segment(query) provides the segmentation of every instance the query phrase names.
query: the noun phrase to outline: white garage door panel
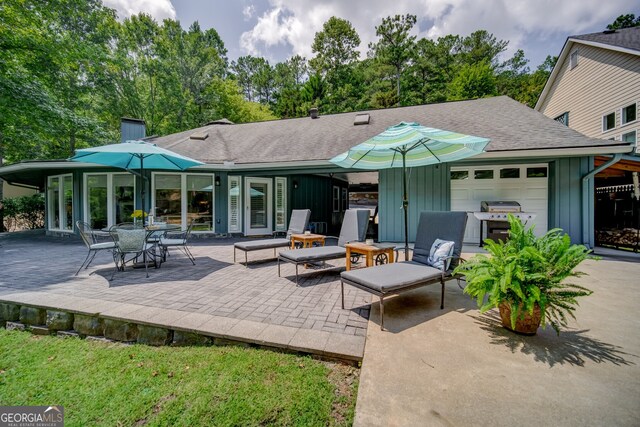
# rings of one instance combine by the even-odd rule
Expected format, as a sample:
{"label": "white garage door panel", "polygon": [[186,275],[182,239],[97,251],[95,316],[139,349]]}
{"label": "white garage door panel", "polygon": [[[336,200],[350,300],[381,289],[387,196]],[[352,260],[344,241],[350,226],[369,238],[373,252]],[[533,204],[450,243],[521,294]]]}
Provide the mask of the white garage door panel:
{"label": "white garage door panel", "polygon": [[[527,168],[547,167],[547,164],[540,164],[528,165],[513,165],[462,167],[451,167],[452,172],[459,171],[469,171],[465,179],[451,179],[451,210],[472,212],[479,211],[481,201],[516,201],[520,203],[523,211],[535,213],[537,218],[532,222],[535,226],[535,233],[542,236],[548,229],[548,177],[527,178]],[[470,213],[464,239],[465,243],[478,244],[480,239],[480,222]],[[506,168],[518,168],[520,172],[520,178],[500,178],[500,170]],[[493,179],[475,179],[475,170],[493,170]]]}

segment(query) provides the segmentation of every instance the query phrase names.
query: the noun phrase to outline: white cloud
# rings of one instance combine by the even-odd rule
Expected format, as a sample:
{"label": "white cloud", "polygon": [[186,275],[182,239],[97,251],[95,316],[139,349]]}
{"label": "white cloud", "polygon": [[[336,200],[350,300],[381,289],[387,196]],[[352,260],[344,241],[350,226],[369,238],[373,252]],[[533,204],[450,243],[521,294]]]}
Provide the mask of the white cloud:
{"label": "white cloud", "polygon": [[448,34],[467,35],[478,29],[485,29],[501,39],[510,41],[508,54],[512,54],[517,48],[523,48],[526,54],[532,50],[547,48],[549,54],[559,54],[556,47],[549,49],[548,40],[561,44],[568,35],[603,29],[620,14],[633,11],[637,5],[637,0],[618,0],[614,2],[603,2],[599,0],[566,0],[562,2],[555,0],[396,0],[351,0],[347,2],[340,0],[270,0],[270,6],[258,19],[254,27],[241,35],[240,46],[245,52],[255,55],[268,55],[268,48],[279,45],[290,45],[293,54],[300,54],[308,58],[312,57],[311,46],[315,33],[321,30],[323,23],[332,16],[348,19],[361,37],[360,51],[364,54],[367,50],[368,43],[376,40],[375,26],[380,24],[382,18],[392,15],[411,13],[417,15],[422,33],[415,27],[415,33],[421,37],[435,38]]}
{"label": "white cloud", "polygon": [[103,4],[108,7],[112,8],[116,10],[120,19],[123,19],[135,14],[143,12],[160,21],[166,18],[175,19],[176,17],[176,11],[170,0],[103,0]]}
{"label": "white cloud", "polygon": [[248,5],[243,8],[242,12],[245,21],[249,21],[253,16],[255,13],[255,6],[253,5]]}

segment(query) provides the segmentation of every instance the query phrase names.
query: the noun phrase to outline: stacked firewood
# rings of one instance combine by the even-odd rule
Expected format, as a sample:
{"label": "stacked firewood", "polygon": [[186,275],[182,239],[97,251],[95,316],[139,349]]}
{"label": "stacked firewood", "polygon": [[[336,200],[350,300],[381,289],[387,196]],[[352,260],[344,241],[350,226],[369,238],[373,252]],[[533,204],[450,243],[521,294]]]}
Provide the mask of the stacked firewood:
{"label": "stacked firewood", "polygon": [[605,245],[610,246],[631,248],[635,249],[640,247],[638,229],[632,228],[625,228],[620,230],[596,230],[596,243],[599,245]]}

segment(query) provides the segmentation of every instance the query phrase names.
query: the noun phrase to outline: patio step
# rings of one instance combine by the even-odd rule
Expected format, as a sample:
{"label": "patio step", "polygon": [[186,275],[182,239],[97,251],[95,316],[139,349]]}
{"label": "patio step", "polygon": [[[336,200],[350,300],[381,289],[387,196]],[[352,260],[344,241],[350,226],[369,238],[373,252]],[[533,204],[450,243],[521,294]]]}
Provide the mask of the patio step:
{"label": "patio step", "polygon": [[[19,306],[19,311],[41,313],[40,310],[56,313],[56,317],[62,317],[64,312],[75,316],[74,330],[88,322],[93,328],[91,334],[86,335],[88,339],[114,339],[126,342],[135,342],[153,345],[184,345],[190,342],[202,345],[240,345],[312,355],[317,358],[344,362],[356,365],[362,361],[366,337],[333,332],[299,328],[198,313],[132,304],[123,303],[44,292],[19,292],[0,296],[0,303]],[[55,332],[44,326],[38,332],[47,334]],[[23,325],[7,321],[7,327],[18,328]],[[71,335],[63,332],[58,330],[58,335],[65,336]],[[94,336],[96,332],[109,338]]]}

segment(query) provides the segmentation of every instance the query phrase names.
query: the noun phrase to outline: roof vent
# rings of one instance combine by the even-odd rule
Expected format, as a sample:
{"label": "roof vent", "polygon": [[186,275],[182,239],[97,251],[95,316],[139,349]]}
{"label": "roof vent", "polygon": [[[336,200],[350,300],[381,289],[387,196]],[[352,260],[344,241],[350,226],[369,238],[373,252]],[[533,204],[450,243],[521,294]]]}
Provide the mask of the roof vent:
{"label": "roof vent", "polygon": [[309,114],[311,118],[311,119],[315,119],[319,117],[319,112],[318,108],[314,107],[309,110]]}
{"label": "roof vent", "polygon": [[616,30],[614,29],[607,29],[609,30],[605,30],[604,29],[603,34],[611,34],[616,33]]}
{"label": "roof vent", "polygon": [[221,118],[223,119],[216,120],[206,123],[206,125],[232,125],[235,123],[225,118]]}
{"label": "roof vent", "polygon": [[189,138],[195,140],[206,140],[209,136],[209,134],[207,130],[202,130],[204,131],[199,131],[192,134],[191,134]]}
{"label": "roof vent", "polygon": [[365,125],[369,124],[370,120],[370,116],[367,112],[363,114],[358,114],[355,116],[354,123],[355,126],[360,125]]}

